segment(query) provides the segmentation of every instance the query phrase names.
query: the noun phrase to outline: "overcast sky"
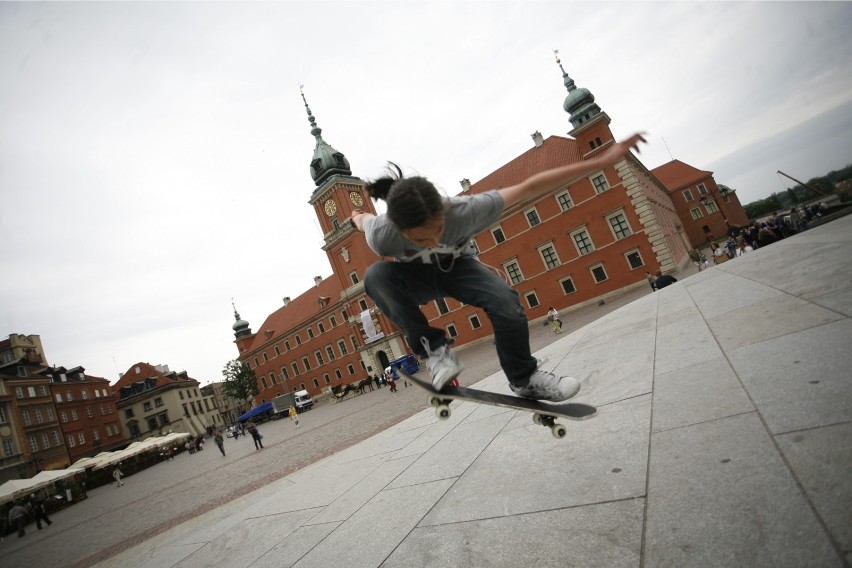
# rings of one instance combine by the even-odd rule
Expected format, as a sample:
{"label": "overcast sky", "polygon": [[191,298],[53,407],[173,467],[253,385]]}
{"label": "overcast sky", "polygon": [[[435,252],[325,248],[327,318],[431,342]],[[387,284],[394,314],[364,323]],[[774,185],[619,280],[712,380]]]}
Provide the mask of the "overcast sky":
{"label": "overcast sky", "polygon": [[0,334],[40,334],[51,365],[78,366],[113,381],[137,361],[168,365],[206,383],[221,380],[221,368],[238,354],[233,343],[231,298],[255,332],[286,295],[294,298],[312,286],[314,275],[331,275],[313,209],[306,203],[314,188],[308,168],[315,144],[298,88],[301,83],[326,141],[347,156],[357,177],[376,177],[389,159],[432,179],[449,194],[458,193],[463,177],[474,182],[531,147],[531,132],[564,136],[572,128],[561,106],[566,94],[552,50],[559,49],[564,68],[578,85],[592,91],[619,138],[644,129],[650,142],[639,158],[651,169],[674,158],[715,173],[715,181],[734,187],[744,204],[794,185],[775,172],[780,169],[804,181],[852,162],[852,3],[317,2],[265,3],[0,3],[0,228],[4,273],[0,287]]}

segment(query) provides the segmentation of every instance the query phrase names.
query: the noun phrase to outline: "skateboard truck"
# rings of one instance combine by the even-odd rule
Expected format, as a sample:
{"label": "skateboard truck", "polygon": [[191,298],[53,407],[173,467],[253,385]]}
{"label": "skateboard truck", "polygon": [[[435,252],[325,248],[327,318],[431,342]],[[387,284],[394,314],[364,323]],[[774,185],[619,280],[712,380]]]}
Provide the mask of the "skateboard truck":
{"label": "skateboard truck", "polygon": [[[567,428],[562,424],[556,422],[557,417],[551,415],[535,412],[532,417],[534,423],[543,426],[550,428],[552,435],[558,439],[562,439],[566,437],[567,433]],[[454,400],[450,398],[444,398],[434,395],[429,395],[427,401],[429,405],[435,408],[435,414],[439,420],[448,420],[453,412],[449,404]]]}

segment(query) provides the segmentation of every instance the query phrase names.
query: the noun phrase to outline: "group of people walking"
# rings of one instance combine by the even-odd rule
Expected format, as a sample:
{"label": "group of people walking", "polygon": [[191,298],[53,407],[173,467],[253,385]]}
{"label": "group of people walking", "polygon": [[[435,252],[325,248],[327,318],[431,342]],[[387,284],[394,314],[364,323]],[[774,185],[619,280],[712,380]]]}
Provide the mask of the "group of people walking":
{"label": "group of people walking", "polygon": [[17,535],[19,538],[25,536],[25,525],[29,522],[31,518],[35,520],[38,531],[42,529],[42,522],[47,526],[52,525],[52,521],[48,517],[44,501],[34,493],[30,495],[28,500],[20,500],[15,502],[8,512],[8,520],[9,526],[17,530]]}

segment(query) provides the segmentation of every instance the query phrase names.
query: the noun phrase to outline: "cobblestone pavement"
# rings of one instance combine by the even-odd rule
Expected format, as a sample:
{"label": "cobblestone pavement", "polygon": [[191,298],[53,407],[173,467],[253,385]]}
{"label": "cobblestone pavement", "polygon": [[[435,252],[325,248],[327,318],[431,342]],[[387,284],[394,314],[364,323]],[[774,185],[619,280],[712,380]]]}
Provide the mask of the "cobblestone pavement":
{"label": "cobblestone pavement", "polygon": [[[298,430],[288,419],[261,424],[265,448],[256,451],[251,438],[226,439],[224,458],[212,443],[205,444],[205,451],[194,454],[182,453],[174,459],[125,478],[126,484],[119,488],[109,485],[91,490],[87,499],[54,515],[52,526],[38,532],[31,523],[24,538],[7,538],[0,545],[2,566],[89,566],[228,502],[363,440],[421,411],[425,406],[425,395],[414,387],[406,388],[400,381],[397,395],[385,387],[333,403],[327,399],[319,399],[314,409],[300,416],[301,426]],[[591,305],[562,314],[565,331],[571,332],[615,309],[652,292],[645,283],[607,299],[603,306]],[[499,368],[490,340],[459,349],[459,355],[467,367],[460,380],[463,385],[472,384],[497,372]],[[530,324],[530,341],[534,353],[558,338],[549,327],[539,322]],[[691,268],[677,277],[683,278],[696,270]]]}

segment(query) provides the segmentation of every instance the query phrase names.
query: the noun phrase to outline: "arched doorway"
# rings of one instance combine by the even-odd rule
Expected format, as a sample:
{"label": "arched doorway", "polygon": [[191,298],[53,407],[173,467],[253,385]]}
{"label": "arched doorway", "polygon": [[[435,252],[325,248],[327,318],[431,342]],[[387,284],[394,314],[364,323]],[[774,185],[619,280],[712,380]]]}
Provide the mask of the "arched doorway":
{"label": "arched doorway", "polygon": [[389,366],[390,361],[388,357],[384,351],[379,351],[376,353],[376,357],[380,366],[378,373],[383,373],[385,368]]}

